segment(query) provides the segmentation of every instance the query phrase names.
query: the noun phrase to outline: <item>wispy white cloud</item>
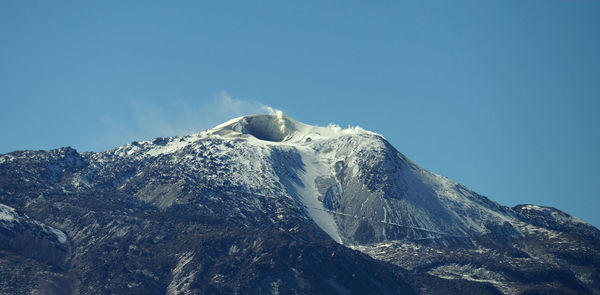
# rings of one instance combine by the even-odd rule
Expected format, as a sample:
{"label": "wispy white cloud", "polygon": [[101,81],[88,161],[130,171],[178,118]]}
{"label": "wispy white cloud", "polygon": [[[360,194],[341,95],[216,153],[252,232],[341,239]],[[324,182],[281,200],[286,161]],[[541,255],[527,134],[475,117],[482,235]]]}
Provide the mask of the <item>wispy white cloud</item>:
{"label": "wispy white cloud", "polygon": [[273,115],[282,116],[283,114],[283,112],[281,110],[273,108],[273,107],[266,105],[262,105],[262,109],[266,111],[268,113],[266,114]]}
{"label": "wispy white cloud", "polygon": [[180,98],[171,100],[167,103],[152,103],[147,101],[137,100],[129,101],[126,105],[125,115],[120,117],[105,113],[100,119],[107,131],[102,136],[90,140],[90,148],[95,151],[113,148],[135,140],[143,140],[153,138],[189,134],[207,129],[233,118],[251,114],[259,114],[264,113],[268,114],[281,115],[282,111],[255,101],[233,97],[225,91],[221,91],[210,99],[190,100]]}

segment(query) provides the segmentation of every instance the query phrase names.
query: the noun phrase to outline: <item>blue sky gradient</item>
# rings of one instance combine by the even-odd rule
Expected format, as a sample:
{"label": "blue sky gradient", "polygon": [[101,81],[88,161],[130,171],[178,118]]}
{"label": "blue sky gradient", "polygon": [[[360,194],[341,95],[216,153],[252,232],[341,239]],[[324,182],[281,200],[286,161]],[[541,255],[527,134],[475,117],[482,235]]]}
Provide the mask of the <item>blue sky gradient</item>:
{"label": "blue sky gradient", "polygon": [[600,226],[600,198],[600,1],[477,1],[114,1],[0,1],[0,154],[20,149],[47,149],[70,145],[80,151],[102,151],[135,140],[189,133],[203,130],[236,116],[261,111],[261,105],[269,105],[302,122],[319,125],[357,125],[382,134],[400,151],[425,168],[451,178],[507,206],[524,203],[553,206]]}

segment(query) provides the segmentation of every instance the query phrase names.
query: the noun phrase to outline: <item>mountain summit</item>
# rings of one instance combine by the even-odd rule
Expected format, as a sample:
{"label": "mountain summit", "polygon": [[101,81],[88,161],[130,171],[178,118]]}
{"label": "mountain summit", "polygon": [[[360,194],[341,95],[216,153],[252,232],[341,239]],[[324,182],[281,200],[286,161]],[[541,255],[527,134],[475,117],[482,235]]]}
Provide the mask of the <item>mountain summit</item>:
{"label": "mountain summit", "polygon": [[600,293],[600,230],[557,209],[532,205],[502,206],[445,177],[426,171],[397,151],[382,136],[359,128],[320,127],[303,124],[283,115],[254,115],[237,118],[196,134],[132,143],[101,153],[80,153],[69,147],[50,151],[18,151],[0,156],[0,255],[0,274],[7,279],[0,284],[2,293],[93,294],[136,293],[155,294],[336,294],[475,294]]}
{"label": "mountain summit", "polygon": [[283,115],[253,115],[233,119],[209,130],[208,134],[217,134],[229,138],[244,138],[248,139],[253,138],[263,141],[280,142],[290,144],[298,144],[315,139],[334,139],[344,135],[349,135],[362,133],[369,134],[374,134],[358,127],[354,128],[342,129],[335,125],[331,125],[327,127],[320,127],[303,124]]}

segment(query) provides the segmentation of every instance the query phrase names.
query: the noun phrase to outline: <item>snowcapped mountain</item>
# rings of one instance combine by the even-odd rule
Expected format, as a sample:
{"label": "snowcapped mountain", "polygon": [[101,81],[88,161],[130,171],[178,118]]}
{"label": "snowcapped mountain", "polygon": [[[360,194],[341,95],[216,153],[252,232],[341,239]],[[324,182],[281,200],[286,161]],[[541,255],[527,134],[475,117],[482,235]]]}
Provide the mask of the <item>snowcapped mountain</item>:
{"label": "snowcapped mountain", "polygon": [[[28,268],[39,272],[38,283],[25,288],[17,275],[0,287],[16,294],[45,289],[55,293],[156,293],[183,294],[228,293],[309,294],[313,293],[370,294],[450,293],[507,294],[555,292],[600,293],[600,231],[583,221],[553,208],[525,205],[509,208],[496,203],[451,180],[425,170],[402,155],[380,135],[359,128],[319,127],[303,124],[283,115],[254,115],[234,119],[197,134],[131,143],[115,149],[98,153],[80,153],[70,148],[47,151],[21,151],[0,155],[0,202],[30,216],[33,223],[40,225],[39,233],[58,233],[64,249],[62,256],[54,253],[39,257],[2,246],[8,257],[22,257]],[[12,240],[11,235],[0,235],[0,246]],[[15,259],[0,265],[0,273]],[[48,272],[48,263],[56,269]]]}

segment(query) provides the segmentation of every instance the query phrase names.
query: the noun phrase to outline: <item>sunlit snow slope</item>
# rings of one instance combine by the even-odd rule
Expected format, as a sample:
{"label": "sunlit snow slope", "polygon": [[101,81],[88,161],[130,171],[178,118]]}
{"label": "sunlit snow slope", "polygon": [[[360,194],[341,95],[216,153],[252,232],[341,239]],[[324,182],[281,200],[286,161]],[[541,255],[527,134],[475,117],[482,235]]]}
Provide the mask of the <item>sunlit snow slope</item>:
{"label": "sunlit snow slope", "polygon": [[154,142],[143,142],[119,148],[114,152],[123,156],[144,157],[167,155],[188,158],[190,163],[196,160],[189,152],[208,142],[226,143],[216,146],[205,147],[210,153],[223,159],[219,164],[229,167],[224,176],[234,185],[249,191],[269,192],[293,197],[295,201],[318,226],[336,241],[347,244],[360,244],[396,240],[411,240],[444,245],[457,244],[469,244],[470,239],[502,227],[502,233],[518,238],[524,225],[510,208],[497,204],[453,181],[425,170],[409,160],[388,143],[382,136],[359,128],[343,129],[337,126],[319,127],[303,124],[283,115],[255,115],[237,118],[200,133],[188,136],[166,139],[158,145]]}

